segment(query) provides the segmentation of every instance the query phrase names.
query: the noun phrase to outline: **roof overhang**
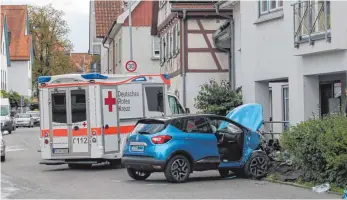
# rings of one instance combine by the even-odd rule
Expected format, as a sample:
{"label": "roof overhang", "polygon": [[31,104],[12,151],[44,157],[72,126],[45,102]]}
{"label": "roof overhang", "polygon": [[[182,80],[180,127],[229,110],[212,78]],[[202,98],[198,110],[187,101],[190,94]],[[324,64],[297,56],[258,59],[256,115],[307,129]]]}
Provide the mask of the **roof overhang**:
{"label": "roof overhang", "polygon": [[[103,39],[102,43],[104,44],[106,43],[110,43],[112,39],[113,39],[120,29],[129,15],[129,11],[127,10],[120,15],[117,18],[113,23],[110,28],[107,34]],[[132,4],[131,7],[131,12],[138,6],[141,1],[142,0],[138,0]]]}
{"label": "roof overhang", "polygon": [[232,6],[240,2],[240,0],[219,0],[218,2],[214,4],[214,6],[216,9],[227,8],[232,8]]}

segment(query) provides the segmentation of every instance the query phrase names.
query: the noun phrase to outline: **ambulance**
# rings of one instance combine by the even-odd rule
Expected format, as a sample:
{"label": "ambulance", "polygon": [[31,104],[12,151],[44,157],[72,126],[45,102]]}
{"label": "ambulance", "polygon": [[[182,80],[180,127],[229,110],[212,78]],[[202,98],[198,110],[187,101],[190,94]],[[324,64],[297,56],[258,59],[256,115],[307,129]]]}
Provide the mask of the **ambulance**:
{"label": "ambulance", "polygon": [[51,76],[42,76],[38,78],[39,90],[40,113],[41,117],[40,130],[40,145],[41,159],[40,164],[51,165],[55,165],[68,164],[70,168],[75,168],[84,165],[90,166],[93,164],[106,162],[115,165],[120,164],[120,159],[122,155],[122,147],[127,135],[132,131],[137,121],[141,118],[176,114],[189,113],[189,109],[183,108],[179,100],[170,90],[170,80],[167,74],[131,75],[113,75],[94,73],[86,74],[70,74]]}

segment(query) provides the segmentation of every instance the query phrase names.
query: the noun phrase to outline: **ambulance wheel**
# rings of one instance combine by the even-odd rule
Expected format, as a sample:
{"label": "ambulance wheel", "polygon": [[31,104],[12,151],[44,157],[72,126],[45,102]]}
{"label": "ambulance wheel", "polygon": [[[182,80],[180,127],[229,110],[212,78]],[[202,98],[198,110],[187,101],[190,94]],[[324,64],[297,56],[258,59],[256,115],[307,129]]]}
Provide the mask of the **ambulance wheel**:
{"label": "ambulance wheel", "polygon": [[110,163],[110,167],[113,168],[122,168],[123,164],[122,166],[121,159],[116,159],[118,160],[113,160],[107,161]]}
{"label": "ambulance wheel", "polygon": [[135,180],[146,180],[151,174],[151,172],[139,171],[134,169],[128,168],[127,169],[128,175]]}
{"label": "ambulance wheel", "polygon": [[1,162],[3,162],[7,159],[6,158],[5,156],[1,156]]}
{"label": "ambulance wheel", "polygon": [[68,164],[68,167],[71,169],[78,169],[89,168],[93,165],[89,164]]}

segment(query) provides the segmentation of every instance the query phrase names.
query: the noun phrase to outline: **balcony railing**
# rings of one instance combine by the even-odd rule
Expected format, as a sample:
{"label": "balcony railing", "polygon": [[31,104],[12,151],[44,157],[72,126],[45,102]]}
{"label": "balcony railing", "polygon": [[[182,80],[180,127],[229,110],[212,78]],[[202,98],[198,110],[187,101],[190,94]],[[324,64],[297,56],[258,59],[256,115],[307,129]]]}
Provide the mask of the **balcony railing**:
{"label": "balcony railing", "polygon": [[293,4],[294,28],[294,44],[295,48],[299,47],[300,43],[309,42],[310,45],[313,45],[315,40],[320,40],[324,39],[328,42],[331,42],[331,35],[330,28],[331,30],[330,11],[330,1],[328,0],[323,1],[323,0],[312,0],[308,1],[301,1]]}

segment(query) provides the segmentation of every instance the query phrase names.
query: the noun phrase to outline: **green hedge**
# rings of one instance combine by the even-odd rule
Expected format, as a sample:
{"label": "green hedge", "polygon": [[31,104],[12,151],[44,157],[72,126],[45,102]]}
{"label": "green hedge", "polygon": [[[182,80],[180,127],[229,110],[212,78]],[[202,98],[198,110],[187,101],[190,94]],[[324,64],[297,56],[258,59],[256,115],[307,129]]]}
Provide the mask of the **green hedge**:
{"label": "green hedge", "polygon": [[292,127],[282,135],[281,140],[281,144],[283,148],[288,150],[293,157],[293,163],[306,172],[303,178],[307,181],[312,181],[318,183],[329,182],[341,187],[347,187],[347,119],[346,114],[339,114],[329,115],[322,118],[311,119]]}

